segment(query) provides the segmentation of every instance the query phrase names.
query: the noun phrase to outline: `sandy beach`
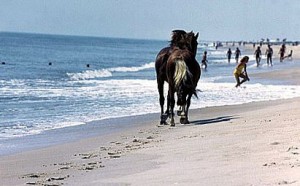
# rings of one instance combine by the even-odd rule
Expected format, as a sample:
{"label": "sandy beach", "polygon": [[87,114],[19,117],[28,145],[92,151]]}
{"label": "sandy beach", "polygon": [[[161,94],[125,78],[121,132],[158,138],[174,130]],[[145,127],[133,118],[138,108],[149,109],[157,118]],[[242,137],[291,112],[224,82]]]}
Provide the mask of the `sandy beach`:
{"label": "sandy beach", "polygon": [[[129,118],[131,122],[140,124],[125,131],[84,139],[77,141],[0,157],[0,178],[2,186],[21,185],[117,185],[229,185],[300,185],[300,98],[252,103],[239,105],[214,107],[192,110],[190,114],[191,125],[178,125],[178,117],[176,127],[164,126],[157,126],[159,114],[152,114]],[[257,78],[276,78],[283,79],[291,84],[300,85],[300,69],[288,69],[280,72],[276,71],[260,74],[251,75]],[[296,59],[297,52],[294,51]],[[124,122],[121,118],[119,122]]]}

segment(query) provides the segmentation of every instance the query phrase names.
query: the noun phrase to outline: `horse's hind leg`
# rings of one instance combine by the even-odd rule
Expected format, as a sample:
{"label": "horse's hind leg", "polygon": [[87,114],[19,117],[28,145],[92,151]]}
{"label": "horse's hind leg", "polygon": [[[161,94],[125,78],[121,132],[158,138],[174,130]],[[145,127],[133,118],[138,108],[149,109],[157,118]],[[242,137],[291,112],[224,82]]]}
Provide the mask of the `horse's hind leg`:
{"label": "horse's hind leg", "polygon": [[186,107],[184,105],[184,113],[185,114],[181,115],[180,122],[182,124],[188,124],[190,123],[188,119],[188,113],[191,102],[191,100],[192,94],[188,95]]}
{"label": "horse's hind leg", "polygon": [[186,118],[187,120],[186,115],[186,105],[184,105],[180,107],[182,108],[182,109],[179,115],[177,116],[180,116],[180,123],[182,124],[186,124]]}
{"label": "horse's hind leg", "polygon": [[170,122],[171,126],[175,126],[174,115],[174,109],[175,103],[174,92],[170,91],[170,87],[169,89],[170,103],[171,111],[170,116],[171,114],[171,121]]}
{"label": "horse's hind leg", "polygon": [[177,116],[181,116],[183,110],[183,106],[179,106],[178,110],[177,111]]}
{"label": "horse's hind leg", "polygon": [[188,119],[188,115],[189,109],[191,103],[191,99],[193,94],[190,94],[188,97],[187,101],[186,114],[186,123],[184,124],[189,124],[190,123]]}
{"label": "horse's hind leg", "polygon": [[167,124],[166,121],[168,117],[168,116],[166,113],[165,115],[163,110],[164,108],[164,100],[165,102],[163,87],[164,89],[164,83],[163,81],[159,81],[158,79],[158,84],[159,98],[161,110],[161,119],[160,123],[161,125],[166,124]]}
{"label": "horse's hind leg", "polygon": [[167,116],[167,118],[170,114],[170,103],[171,99],[170,101],[170,96],[168,92],[167,99],[167,108],[165,112],[165,113]]}

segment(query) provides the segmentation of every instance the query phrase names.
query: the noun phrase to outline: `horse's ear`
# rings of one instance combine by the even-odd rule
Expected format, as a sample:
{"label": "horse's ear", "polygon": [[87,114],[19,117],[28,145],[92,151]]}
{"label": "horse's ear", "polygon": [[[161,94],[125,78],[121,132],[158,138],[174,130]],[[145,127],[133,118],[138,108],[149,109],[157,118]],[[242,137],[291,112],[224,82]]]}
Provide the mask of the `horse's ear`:
{"label": "horse's ear", "polygon": [[196,39],[197,39],[199,35],[199,32],[195,35]]}

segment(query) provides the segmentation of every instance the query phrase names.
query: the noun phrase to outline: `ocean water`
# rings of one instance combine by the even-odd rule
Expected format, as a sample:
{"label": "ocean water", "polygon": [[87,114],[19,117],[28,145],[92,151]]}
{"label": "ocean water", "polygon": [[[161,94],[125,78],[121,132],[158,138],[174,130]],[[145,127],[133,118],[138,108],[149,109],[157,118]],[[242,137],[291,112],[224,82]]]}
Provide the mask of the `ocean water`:
{"label": "ocean water", "polygon": [[[88,37],[31,34],[11,33],[0,33],[0,61],[6,64],[0,64],[0,154],[7,149],[3,142],[26,136],[39,134],[55,129],[87,124],[90,121],[151,113],[156,113],[160,111],[154,65],[155,58],[160,49],[168,45],[168,41]],[[235,81],[232,74],[235,64],[234,60],[228,65],[225,49],[219,49],[199,43],[197,58],[200,63],[204,49],[208,51],[208,70],[203,72],[197,88],[199,99],[193,98],[191,108],[200,108],[213,106],[239,104],[243,103],[296,97],[300,96],[300,87],[289,85],[271,80],[251,79],[251,73],[270,71],[300,65],[292,60],[282,64],[275,61],[273,67],[264,66],[257,68],[255,64],[253,55],[251,53],[248,70],[251,80],[238,89],[234,87]],[[246,55],[243,50],[241,55]]]}

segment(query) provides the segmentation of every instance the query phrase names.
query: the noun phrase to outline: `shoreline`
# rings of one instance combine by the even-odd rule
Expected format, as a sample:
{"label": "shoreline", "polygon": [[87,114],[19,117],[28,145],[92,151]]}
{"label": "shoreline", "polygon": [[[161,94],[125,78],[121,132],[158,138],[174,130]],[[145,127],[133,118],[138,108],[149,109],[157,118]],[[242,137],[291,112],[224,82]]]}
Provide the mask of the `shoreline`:
{"label": "shoreline", "polygon": [[[135,127],[140,126],[139,121],[159,120],[159,112],[157,111],[156,113],[152,113],[136,115],[132,116],[124,116],[115,118],[111,118],[100,120],[96,120],[88,122],[85,124],[60,128],[48,130],[38,134],[29,135],[21,137],[10,138],[3,140],[1,144],[3,148],[0,152],[0,157],[17,153],[24,151],[33,150],[61,144],[62,143],[67,143],[77,141],[84,138],[88,138],[101,135],[105,135],[108,133],[115,133],[119,131],[126,130]],[[278,82],[273,85],[300,85],[298,81],[297,74],[300,74],[300,70],[296,68],[284,68],[283,70],[275,69],[277,70],[272,69],[272,71],[266,71],[269,69],[266,69],[262,72],[250,74],[252,81],[249,83],[256,83],[260,82],[263,84],[269,82]],[[203,107],[201,108],[192,108],[195,109],[202,109],[208,107]],[[232,103],[229,105],[236,105],[236,103]],[[6,146],[11,148],[4,149]],[[122,124],[119,124],[119,121],[122,121]],[[88,132],[81,132],[83,131],[90,131]]]}
{"label": "shoreline", "polygon": [[[38,139],[34,136],[25,138],[24,143],[44,143],[50,137],[57,142],[49,145],[8,155],[0,156],[0,178],[3,185],[116,185],[172,185],[176,184],[193,185],[275,185],[287,184],[296,185],[300,183],[300,175],[296,174],[300,171],[300,144],[299,135],[300,93],[299,97],[295,98],[255,102],[234,105],[216,106],[190,110],[190,125],[180,125],[176,116],[176,127],[164,126],[156,126],[159,122],[159,113],[125,117],[90,122],[85,125],[76,126],[53,130],[46,135],[40,134]],[[300,85],[300,69],[293,68],[252,74],[251,77],[263,79],[276,79],[291,85]],[[105,124],[110,126],[112,130],[106,133],[101,127]]]}
{"label": "shoreline", "polygon": [[[264,145],[273,148],[280,147],[284,149],[274,151],[273,158],[261,157],[255,160],[261,162],[260,158],[269,159],[261,163],[259,168],[265,171],[262,176],[274,169],[279,172],[278,167],[282,167],[283,162],[276,162],[282,155],[276,156],[276,152],[285,153],[290,147],[294,153],[293,164],[289,168],[294,171],[300,170],[299,157],[299,139],[291,142],[287,141],[283,142],[281,137],[298,134],[296,129],[300,129],[297,116],[300,112],[300,97],[291,99],[248,103],[239,105],[212,107],[190,110],[191,125],[177,125],[173,128],[168,126],[156,127],[155,120],[143,121],[143,125],[137,128],[108,135],[88,138],[73,142],[20,153],[8,156],[0,157],[0,177],[4,185],[45,184],[56,183],[70,185],[104,185],[109,184],[124,185],[128,184],[141,185],[145,179],[149,181],[153,178],[147,177],[147,171],[153,172],[154,181],[148,185],[154,185],[165,179],[159,175],[162,170],[166,174],[162,169],[165,164],[173,164],[179,161],[186,162],[186,158],[190,159],[191,151],[197,160],[193,164],[200,166],[197,174],[201,172],[200,168],[205,161],[211,161],[210,156],[222,155],[221,159],[212,160],[223,166],[214,165],[205,169],[224,168],[225,164],[234,171],[236,167],[227,165],[228,157],[231,157],[229,162],[238,165],[234,158],[241,158],[238,154],[246,148],[248,153],[253,153],[248,148],[258,145],[254,140],[265,140],[266,136],[258,134],[266,134],[275,129],[281,131],[281,122],[285,121],[284,128],[290,135],[276,133],[277,136],[270,136]],[[190,184],[195,185],[205,183],[213,183],[212,179],[207,178],[194,183],[194,178],[200,176],[195,174],[183,176],[190,179]],[[294,108],[292,116],[288,118],[280,116],[290,112],[289,108]],[[300,181],[295,174],[292,180],[286,180],[287,182]],[[232,185],[245,184],[242,179]],[[171,185],[170,181],[178,180],[174,178],[168,179],[167,185]],[[224,152],[223,143],[229,145]],[[235,143],[247,143],[238,147]],[[175,171],[181,171],[181,168],[176,166]],[[136,174],[142,176],[135,180]],[[235,140],[235,134],[241,138]],[[243,139],[250,137],[250,142]],[[266,153],[262,150],[258,155]],[[185,171],[189,171],[184,163]],[[179,160],[173,159],[174,154]],[[290,125],[296,128],[286,128]],[[253,131],[250,135],[249,127]],[[214,144],[216,139],[219,144]],[[281,160],[286,163],[291,161]],[[253,173],[256,177],[261,176]],[[195,141],[190,144],[190,140]],[[204,146],[209,149],[204,150]],[[231,145],[236,147],[231,149]],[[216,148],[209,151],[212,147]],[[178,152],[181,156],[177,157]],[[172,167],[168,167],[172,171]]]}
{"label": "shoreline", "polygon": [[[38,134],[29,135],[6,140],[2,141],[2,146],[11,146],[12,148],[7,151],[3,150],[0,154],[0,158],[3,156],[7,156],[29,151],[41,149],[62,144],[76,142],[82,139],[91,138],[98,136],[104,136],[120,132],[134,129],[142,126],[141,123],[157,121],[156,122],[157,125],[159,122],[159,112],[154,113],[150,113],[131,116],[124,116],[115,118],[111,118],[100,120],[96,120],[85,123],[87,124],[66,127],[55,129],[48,130]],[[296,74],[294,75],[300,74],[300,70],[294,69],[284,69],[283,71],[279,70],[272,71],[266,72],[262,72],[251,74],[251,78],[255,79],[254,83],[261,80],[263,81],[270,78],[279,82],[286,83],[286,85],[294,85],[298,86],[300,84],[294,76],[288,76],[291,74]],[[211,106],[199,108],[193,108],[190,110],[196,110],[219,107],[226,106],[230,106],[246,104],[251,103],[262,102],[266,101],[250,101],[252,102],[238,103],[239,104],[233,103],[229,105],[225,105]],[[19,148],[15,148],[14,146],[19,146]],[[275,101],[281,99],[274,99]],[[120,125],[120,120],[122,122]]]}

